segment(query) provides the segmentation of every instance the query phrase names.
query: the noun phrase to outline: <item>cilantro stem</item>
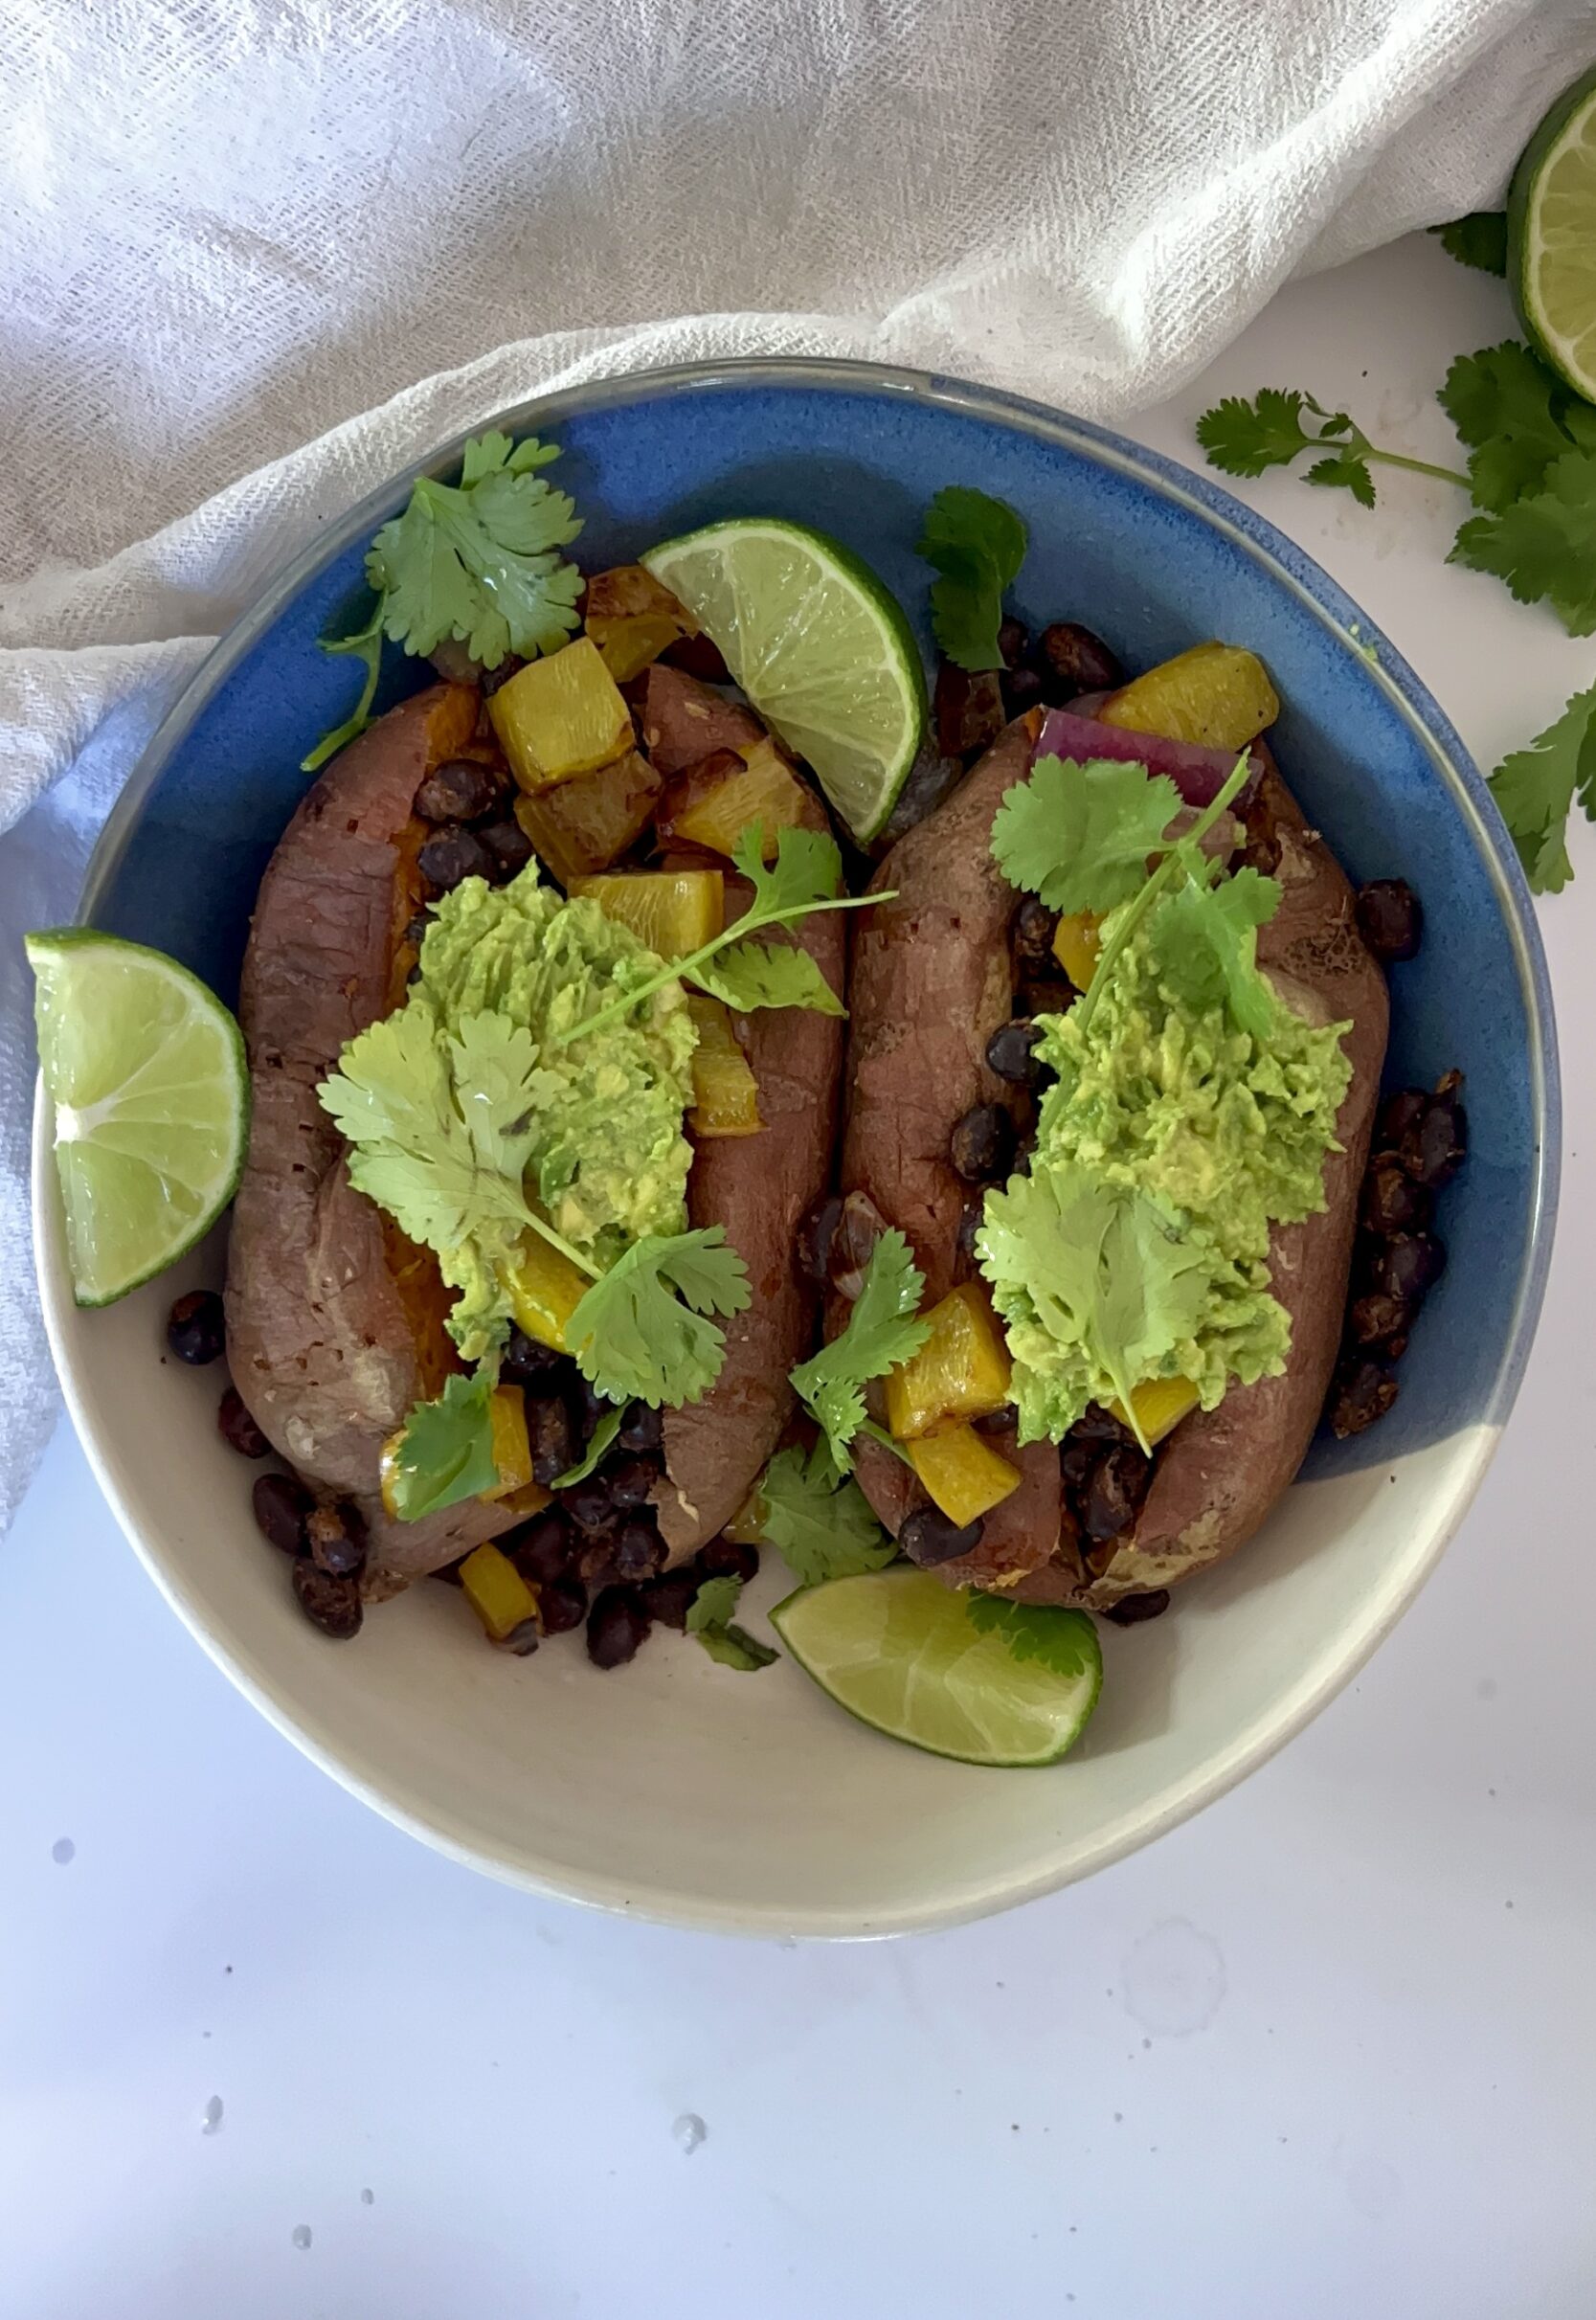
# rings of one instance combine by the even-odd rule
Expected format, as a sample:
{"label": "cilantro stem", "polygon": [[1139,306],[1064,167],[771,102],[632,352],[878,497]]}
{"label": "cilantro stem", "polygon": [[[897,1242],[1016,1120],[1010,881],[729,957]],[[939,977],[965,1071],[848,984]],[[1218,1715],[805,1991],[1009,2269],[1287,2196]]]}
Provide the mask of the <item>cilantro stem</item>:
{"label": "cilantro stem", "polygon": [[903,1446],[884,1429],[866,1417],[862,1423],[858,1430],[888,1450],[899,1460],[913,1471],[912,1462]]}
{"label": "cilantro stem", "polygon": [[1191,828],[1172,842],[1156,870],[1126,907],[1116,928],[1102,947],[1090,983],[1071,1015],[1082,1037],[1085,1033],[1111,971],[1160,894],[1168,889],[1175,871],[1181,867],[1181,850],[1193,850],[1244,786],[1250,769],[1250,752],[1245,750],[1219,793]]}
{"label": "cilantro stem", "polygon": [[599,1268],[586,1258],[553,1228],[538,1216],[528,1206],[526,1210],[527,1221],[541,1237],[591,1281],[596,1281],[603,1277]]}
{"label": "cilantro stem", "polygon": [[1472,489],[1470,478],[1466,474],[1433,463],[1376,448],[1365,441],[1360,447],[1360,456],[1371,462],[1385,464],[1451,484],[1466,490]]}
{"label": "cilantro stem", "polygon": [[768,928],[789,926],[812,914],[831,911],[855,910],[896,898],[896,890],[856,897],[829,897],[777,911],[750,911],[717,936],[685,957],[666,964],[661,972],[584,1020],[561,1032],[553,1044],[560,1047],[607,1026],[671,982],[692,978],[696,969],[724,949]]}

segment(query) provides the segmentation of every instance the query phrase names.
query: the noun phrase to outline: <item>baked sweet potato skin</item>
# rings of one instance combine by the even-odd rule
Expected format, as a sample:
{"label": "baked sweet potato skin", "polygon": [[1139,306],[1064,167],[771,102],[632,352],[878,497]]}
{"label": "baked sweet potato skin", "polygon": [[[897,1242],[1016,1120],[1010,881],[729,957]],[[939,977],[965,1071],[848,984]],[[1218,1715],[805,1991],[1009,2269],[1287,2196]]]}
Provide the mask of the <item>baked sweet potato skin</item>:
{"label": "baked sweet potato skin", "polygon": [[[687,1558],[731,1520],[774,1451],[795,1405],[787,1373],[811,1350],[818,1303],[793,1262],[798,1225],[828,1185],[835,1148],[843,1028],[842,1020],[806,1009],[766,1009],[738,1020],[766,1127],[749,1137],[705,1139],[697,1145],[688,1183],[689,1219],[694,1228],[720,1225],[747,1266],[753,1298],[746,1312],[725,1323],[726,1356],[718,1380],[699,1403],[665,1412],[663,1438],[667,1474],[654,1496],[659,1523],[672,1565]],[[840,1000],[846,980],[846,927],[843,913],[818,913],[792,931],[761,938],[806,949]],[[827,828],[823,808],[811,795],[805,826]],[[745,906],[734,890],[742,882],[729,881],[728,914]],[[655,672],[694,687],[680,671]]]}
{"label": "baked sweet potato skin", "polygon": [[438,1381],[423,1374],[439,1350],[418,1342],[415,1316],[393,1276],[382,1214],[348,1183],[341,1137],[315,1094],[347,1042],[392,1007],[396,916],[416,836],[411,800],[429,767],[467,747],[478,714],[474,689],[443,685],[411,698],[345,750],[303,800],[262,879],[245,957],[239,1008],[255,1091],[250,1146],[231,1222],[226,1299],[229,1352],[236,1388],[271,1442],[313,1486],[358,1501],[371,1533],[367,1589],[377,1595],[441,1565],[515,1520],[501,1507],[473,1503],[412,1524],[395,1523],[381,1509],[377,1467],[382,1444]]}
{"label": "baked sweet potato skin", "polygon": [[750,748],[766,736],[766,727],[749,708],[728,701],[710,686],[681,670],[657,661],[649,667],[644,683],[641,718],[643,741],[651,764],[667,780],[719,750]]}

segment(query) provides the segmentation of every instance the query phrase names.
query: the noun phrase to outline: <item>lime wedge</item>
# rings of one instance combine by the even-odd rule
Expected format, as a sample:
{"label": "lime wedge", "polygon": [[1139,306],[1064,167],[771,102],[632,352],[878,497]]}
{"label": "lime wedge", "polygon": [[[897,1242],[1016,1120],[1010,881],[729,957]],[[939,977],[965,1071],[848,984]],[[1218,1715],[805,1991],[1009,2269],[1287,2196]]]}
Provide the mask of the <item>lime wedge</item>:
{"label": "lime wedge", "polygon": [[641,558],[645,566],[688,609],[721,652],[735,682],[787,746],[807,761],[838,814],[861,842],[872,837],[886,821],[918,751],[925,720],[925,686],[918,648],[903,611],[872,572],[846,549],[826,536],[778,519],[728,519],[657,547]]}
{"label": "lime wedge", "polygon": [[875,1730],[917,1747],[964,1762],[995,1768],[1055,1763],[1074,1745],[1095,1706],[1102,1680],[1101,1652],[1093,1622],[1081,1611],[993,1606],[1003,1624],[984,1629],[968,1594],[954,1591],[926,1572],[897,1565],[882,1571],[839,1579],[795,1592],[774,1610],[771,1620],[794,1657],[839,1704]]}
{"label": "lime wedge", "polygon": [[173,1263],[208,1230],[233,1193],[243,1161],[249,1116],[249,1079],[242,1040],[234,1017],[191,972],[158,951],[90,931],[65,930],[30,935],[25,949],[35,978],[35,1014],[43,1079],[55,1108],[55,1151],[62,1195],[74,1294],[79,1305],[106,1305]]}
{"label": "lime wedge", "polygon": [[1508,197],[1509,281],[1526,331],[1541,356],[1582,398],[1596,400],[1596,72],[1593,68],[1559,101],[1537,130],[1518,164]]}

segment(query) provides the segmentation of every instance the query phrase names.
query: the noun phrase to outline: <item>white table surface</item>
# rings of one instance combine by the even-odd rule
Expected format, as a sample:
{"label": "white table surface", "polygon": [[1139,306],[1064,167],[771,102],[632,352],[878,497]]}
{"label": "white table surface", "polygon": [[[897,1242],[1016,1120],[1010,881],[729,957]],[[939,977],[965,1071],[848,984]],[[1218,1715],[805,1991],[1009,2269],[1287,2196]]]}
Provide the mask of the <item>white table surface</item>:
{"label": "white table surface", "polygon": [[[2,2320],[506,2320],[568,2314],[858,2320],[997,2311],[1129,2320],[1584,2320],[1596,2307],[1592,1810],[1596,1794],[1596,1369],[1590,1339],[1595,1237],[1585,1216],[1596,1134],[1585,1008],[1596,982],[1596,843],[1579,826],[1576,888],[1543,906],[1570,1085],[1559,1261],[1517,1417],[1473,1512],[1425,1595],[1359,1682],[1285,1755],[1196,1822],[1093,1882],[984,1926],[877,1947],[759,1946],[656,1930],[516,1896],[430,1854],[347,1797],[235,1696],[142,1575],[63,1428],[0,1558],[0,2308]],[[1596,650],[1442,560],[1461,508],[1448,487],[1394,476],[1374,514],[1284,477],[1241,488],[1323,562],[1411,658],[1484,765],[1540,727],[1593,672]],[[1504,291],[1418,239],[1284,293],[1219,366],[1130,432],[1191,460],[1191,418],[1220,392],[1301,383],[1396,447],[1448,461],[1450,430],[1429,398],[1450,357],[1512,331]]]}

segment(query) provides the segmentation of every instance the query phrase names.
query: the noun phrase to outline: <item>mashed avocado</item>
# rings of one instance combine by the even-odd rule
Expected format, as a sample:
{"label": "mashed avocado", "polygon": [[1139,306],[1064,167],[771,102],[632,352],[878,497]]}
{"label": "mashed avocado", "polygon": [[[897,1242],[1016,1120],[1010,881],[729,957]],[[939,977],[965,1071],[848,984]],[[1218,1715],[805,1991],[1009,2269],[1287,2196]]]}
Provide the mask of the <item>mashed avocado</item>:
{"label": "mashed avocado", "polygon": [[[1138,1321],[1129,1340],[1160,1345],[1130,1381],[1180,1375],[1196,1383],[1203,1408],[1215,1406],[1230,1383],[1281,1372],[1290,1345],[1290,1318],[1269,1292],[1268,1248],[1270,1223],[1297,1221],[1324,1207],[1323,1167],[1351,1072],[1339,1041],[1348,1025],[1313,1028],[1277,1000],[1270,1035],[1262,1041],[1238,1028],[1224,1007],[1194,1013],[1161,980],[1143,927],[1120,955],[1082,1033],[1080,1012],[1045,1018],[1038,1054],[1059,1075],[1043,1099],[1030,1176],[1110,1195],[1135,1226],[1113,1246],[1165,1244],[1186,1269],[1178,1295],[1163,1297],[1163,1313],[1179,1316],[1179,1338]],[[1061,1438],[1090,1402],[1113,1400],[1115,1388],[1088,1318],[1057,1297],[1034,1298],[1026,1279],[1041,1277],[1017,1230],[994,1230],[1005,1196],[991,1195],[978,1250],[1009,1338],[1022,1441]]]}

